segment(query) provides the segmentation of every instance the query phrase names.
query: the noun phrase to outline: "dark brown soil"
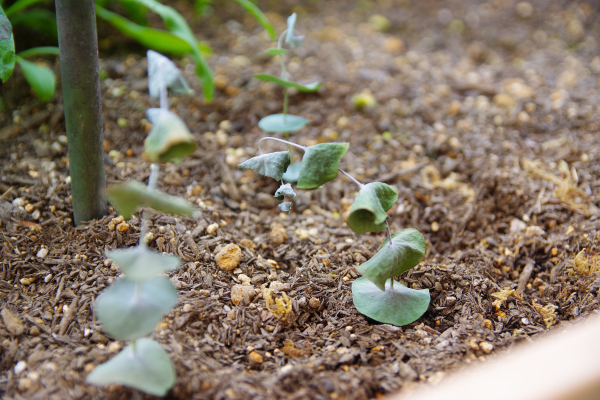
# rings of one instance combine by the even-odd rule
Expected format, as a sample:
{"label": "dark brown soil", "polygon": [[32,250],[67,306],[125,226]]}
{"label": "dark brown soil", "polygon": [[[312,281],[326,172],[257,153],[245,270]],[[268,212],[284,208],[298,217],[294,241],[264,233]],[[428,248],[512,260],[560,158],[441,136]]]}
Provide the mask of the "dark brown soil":
{"label": "dark brown soil", "polygon": [[[188,123],[200,146],[182,165],[162,165],[159,188],[195,202],[203,212],[198,220],[152,214],[153,248],[180,256],[184,265],[169,276],[179,290],[180,302],[151,335],[166,347],[176,366],[177,382],[169,399],[367,399],[439,379],[464,365],[491,357],[506,347],[598,310],[600,147],[600,69],[598,24],[594,10],[586,3],[531,1],[531,9],[512,0],[443,2],[390,0],[309,2],[293,8],[276,2],[262,5],[280,33],[291,10],[299,12],[298,28],[308,37],[289,68],[298,82],[323,81],[325,87],[317,94],[297,94],[290,97],[290,112],[311,119],[310,125],[291,139],[302,144],[337,140],[351,143],[341,166],[364,182],[382,180],[399,188],[400,199],[389,213],[393,230],[413,226],[425,235],[429,251],[422,263],[398,279],[411,287],[431,289],[431,309],[417,322],[401,328],[373,322],[355,310],[350,289],[356,266],[373,255],[384,234],[355,235],[343,221],[357,188],[343,176],[313,192],[299,192],[290,215],[280,214],[272,195],[278,185],[272,180],[237,170],[236,164],[257,153],[258,119],[281,110],[282,90],[251,78],[254,72],[277,73],[278,65],[262,52],[272,45],[250,17],[239,14],[231,3],[216,9],[211,20],[196,20],[193,29],[216,49],[211,64],[219,86],[214,103],[205,104],[199,96],[173,99],[172,108]],[[99,388],[84,384],[86,373],[113,356],[126,344],[106,338],[91,309],[95,297],[120,274],[105,258],[104,250],[136,245],[140,227],[139,214],[115,229],[116,214],[73,228],[60,93],[49,105],[36,102],[17,72],[3,89],[6,110],[0,114],[1,155],[0,396],[4,399],[112,399],[151,398],[119,386]],[[109,77],[102,82],[107,181],[147,180],[149,165],[140,155],[148,126],[143,114],[152,104],[148,97],[143,51],[121,52],[122,38],[112,34],[101,39],[102,67]],[[244,253],[239,267],[229,274],[216,267],[215,254],[228,243],[240,244]],[[274,298],[290,297],[294,312],[280,317],[266,306],[263,287],[277,287]],[[257,294],[249,304],[233,305],[230,292],[247,275]],[[351,97],[368,89],[379,105],[371,109],[355,110]],[[368,21],[371,14],[384,14],[392,23],[389,32],[378,32]],[[190,64],[180,63],[196,92],[202,93]],[[175,4],[192,21],[189,2]]]}

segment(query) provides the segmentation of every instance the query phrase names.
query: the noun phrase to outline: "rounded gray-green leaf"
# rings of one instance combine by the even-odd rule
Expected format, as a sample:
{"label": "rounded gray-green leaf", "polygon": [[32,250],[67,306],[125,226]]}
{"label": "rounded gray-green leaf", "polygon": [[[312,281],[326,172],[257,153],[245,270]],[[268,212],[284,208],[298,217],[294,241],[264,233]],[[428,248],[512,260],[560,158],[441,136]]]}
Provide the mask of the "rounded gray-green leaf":
{"label": "rounded gray-green leaf", "polygon": [[102,386],[117,384],[127,386],[155,396],[164,397],[175,382],[175,370],[169,356],[160,344],[153,340],[146,338],[139,338],[135,343],[128,346],[112,359],[96,367],[86,378],[86,383]]}
{"label": "rounded gray-green leaf", "polygon": [[364,315],[376,321],[383,323],[388,323],[397,326],[403,326],[412,323],[422,316],[427,311],[430,301],[430,294],[428,289],[417,290],[408,288],[398,282],[394,282],[392,287],[390,279],[385,282],[385,290],[381,290],[377,285],[362,276],[352,283],[353,302],[357,310]]}
{"label": "rounded gray-green leaf", "polygon": [[117,210],[125,219],[129,219],[138,207],[150,207],[158,211],[195,217],[199,212],[186,200],[160,192],[157,190],[148,189],[146,185],[137,181],[131,180],[124,183],[118,183],[107,188],[106,192],[109,200]]}
{"label": "rounded gray-green leaf", "polygon": [[174,161],[178,162],[185,156],[193,152],[196,147],[192,136],[186,124],[175,114],[166,109],[156,108],[151,108],[146,111],[148,120],[153,124],[153,126],[144,143],[145,152],[152,161],[156,161],[165,162]]}
{"label": "rounded gray-green leaf", "polygon": [[398,199],[398,192],[397,188],[381,182],[374,182],[365,185],[361,188],[351,208],[347,223],[352,230],[357,233],[373,232],[382,230],[386,228],[385,221],[387,217],[386,213]]}
{"label": "rounded gray-green leaf", "polygon": [[349,147],[349,143],[323,143],[307,147],[302,159],[297,187],[301,189],[315,189],[336,177],[338,173],[338,166],[341,159],[347,151]]}
{"label": "rounded gray-green leaf", "polygon": [[384,290],[386,280],[412,268],[418,264],[425,254],[426,247],[423,235],[413,228],[408,228],[392,234],[392,242],[390,246],[387,239],[376,254],[369,260],[357,267],[357,271],[370,280],[382,290]]}
{"label": "rounded gray-green leaf", "polygon": [[282,79],[278,77],[268,74],[255,74],[254,77],[262,81],[275,83],[281,86],[288,88],[294,88],[302,92],[310,93],[311,92],[316,92],[322,85],[319,81],[306,84],[302,84],[287,80]]}
{"label": "rounded gray-green leaf", "polygon": [[275,114],[264,117],[260,120],[258,124],[259,128],[264,131],[273,133],[282,132],[287,132],[296,131],[301,129],[310,121],[305,118],[298,116],[290,114]]}
{"label": "rounded gray-green leaf", "polygon": [[120,340],[134,340],[150,334],[154,330],[156,325],[166,313],[170,311],[177,303],[177,291],[167,277],[157,276],[152,278],[137,282],[127,278],[121,278],[115,281],[114,284],[105,289],[97,299],[94,306],[97,318],[103,325],[105,331],[111,336]]}
{"label": "rounded gray-green leaf", "polygon": [[159,98],[161,87],[163,85],[173,93],[178,94],[189,95],[193,93],[187,82],[175,64],[167,57],[153,50],[147,50],[148,74],[148,85],[150,96],[155,100]]}
{"label": "rounded gray-green leaf", "polygon": [[270,177],[276,180],[281,180],[283,175],[290,164],[290,160],[289,151],[280,151],[282,152],[277,152],[260,155],[249,159],[238,165],[238,169],[249,169],[262,175]]}
{"label": "rounded gray-green leaf", "polygon": [[165,273],[177,269],[181,264],[180,259],[174,255],[165,255],[149,249],[145,246],[137,246],[129,248],[106,251],[106,256],[112,260],[124,273],[128,279],[136,281],[141,281],[155,276],[161,273]]}
{"label": "rounded gray-green leaf", "polygon": [[289,165],[285,173],[283,174],[282,179],[286,182],[297,182],[299,178],[300,170],[301,166],[301,162],[294,162]]}

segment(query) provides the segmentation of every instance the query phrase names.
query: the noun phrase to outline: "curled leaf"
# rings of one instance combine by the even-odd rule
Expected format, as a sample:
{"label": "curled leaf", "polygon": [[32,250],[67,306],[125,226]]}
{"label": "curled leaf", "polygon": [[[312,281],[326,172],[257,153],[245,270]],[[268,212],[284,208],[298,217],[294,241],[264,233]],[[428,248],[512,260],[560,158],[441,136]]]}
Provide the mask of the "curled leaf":
{"label": "curled leaf", "polygon": [[160,192],[156,190],[148,189],[146,185],[137,181],[131,180],[126,182],[113,185],[107,188],[106,193],[109,200],[123,217],[127,219],[135,212],[138,207],[150,207],[156,210],[168,213],[184,215],[194,217],[198,212],[189,202],[183,199]]}
{"label": "curled leaf", "polygon": [[163,162],[170,161],[178,161],[186,155],[192,153],[196,147],[191,134],[185,123],[175,114],[166,109],[156,108],[147,109],[147,115],[148,119],[153,125],[144,143],[145,153],[152,161],[159,161]]}
{"label": "curled leaf", "polygon": [[148,85],[150,96],[154,99],[159,99],[160,91],[163,85],[173,93],[188,95],[193,93],[187,82],[175,64],[167,57],[153,50],[147,50],[148,72]]}
{"label": "curled leaf", "polygon": [[304,35],[295,35],[295,25],[297,18],[297,14],[293,13],[289,18],[288,16],[287,25],[287,30],[285,42],[289,45],[296,48],[300,47],[304,39]]}
{"label": "curled leaf", "polygon": [[249,159],[238,165],[238,169],[249,169],[264,176],[268,176],[276,180],[281,180],[282,177],[290,163],[289,151],[280,151],[282,152],[277,152],[260,155]]}
{"label": "curled leaf", "polygon": [[294,198],[296,195],[292,188],[290,184],[289,183],[287,184],[283,184],[279,187],[275,193],[274,197],[278,200],[281,201],[286,197],[290,198]]}
{"label": "curled leaf", "polygon": [[394,187],[381,182],[374,182],[365,185],[361,188],[357,197],[352,205],[347,223],[352,230],[357,233],[373,232],[383,230],[386,226],[385,221],[387,217],[386,213],[398,199],[398,190]]}
{"label": "curled leaf", "polygon": [[390,245],[387,239],[386,239],[377,253],[369,260],[357,267],[357,271],[366,277],[382,290],[385,290],[385,281],[402,273],[416,266],[424,256],[426,248],[423,235],[413,228],[408,228],[392,234],[392,241]]}
{"label": "curled leaf", "polygon": [[155,276],[160,273],[172,271],[181,265],[180,259],[174,255],[165,255],[149,249],[145,246],[135,246],[135,247],[106,251],[106,256],[114,261],[124,273],[127,278],[136,281],[144,280]]}
{"label": "curled leaf", "polygon": [[283,202],[278,205],[280,209],[284,212],[289,212],[291,208],[292,204],[291,202]]}
{"label": "curled leaf", "polygon": [[305,118],[298,116],[290,114],[275,114],[264,117],[260,120],[258,124],[259,128],[267,132],[289,132],[299,130],[305,126],[309,121]]}
{"label": "curled leaf", "polygon": [[297,187],[303,189],[314,189],[335,178],[338,173],[338,163],[347,151],[349,147],[349,143],[321,143],[316,145],[306,147],[304,155],[302,159]]}

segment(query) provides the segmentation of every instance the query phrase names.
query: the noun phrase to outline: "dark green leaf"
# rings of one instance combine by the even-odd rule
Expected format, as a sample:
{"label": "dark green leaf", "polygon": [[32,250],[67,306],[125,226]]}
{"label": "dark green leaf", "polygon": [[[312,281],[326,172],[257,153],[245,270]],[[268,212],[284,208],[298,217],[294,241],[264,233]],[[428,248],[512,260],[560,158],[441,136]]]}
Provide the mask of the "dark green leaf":
{"label": "dark green leaf", "polygon": [[123,272],[128,279],[135,281],[141,281],[155,276],[161,273],[169,272],[178,268],[181,263],[180,259],[174,255],[165,255],[149,249],[145,246],[137,246],[133,247],[106,251],[106,257],[111,259]]}
{"label": "dark green leaf", "polygon": [[0,8],[0,82],[5,82],[11,75],[14,69],[15,63],[15,50],[12,32],[12,27],[1,6]]}
{"label": "dark green leaf", "polygon": [[349,147],[349,143],[322,143],[316,145],[307,147],[301,163],[301,167],[297,187],[301,189],[315,189],[336,177],[338,173],[338,163],[347,151]]}
{"label": "dark green leaf", "polygon": [[193,152],[196,147],[193,138],[186,125],[177,115],[165,109],[155,108],[147,109],[147,115],[148,119],[153,125],[144,143],[145,152],[150,160],[165,162],[171,161],[178,162],[185,156]]}
{"label": "dark green leaf", "polygon": [[398,192],[395,187],[379,182],[375,182],[364,185],[361,189],[351,208],[349,217],[347,221],[349,227],[356,233],[375,232],[386,228],[385,221],[387,217],[386,213],[398,199]]}
{"label": "dark green leaf", "polygon": [[243,169],[249,169],[264,176],[268,176],[276,180],[281,180],[283,175],[287,168],[290,162],[289,151],[280,151],[282,152],[277,152],[260,155],[252,158],[238,165],[238,168]]}
{"label": "dark green leaf", "polygon": [[392,288],[391,279],[385,281],[385,291],[366,278],[362,277],[354,281],[352,285],[353,301],[356,308],[359,312],[376,321],[383,323],[388,323],[397,326],[403,326],[412,323],[422,316],[427,311],[430,301],[430,295],[428,289],[417,290],[408,288],[395,281]]}
{"label": "dark green leaf", "polygon": [[37,3],[43,3],[48,1],[46,0],[16,0],[11,6],[6,9],[6,15],[10,17],[12,15],[16,15],[16,13],[28,7]]}
{"label": "dark green leaf", "polygon": [[146,185],[137,181],[131,180],[124,183],[115,184],[107,188],[107,196],[109,200],[115,207],[119,213],[127,219],[135,212],[138,207],[150,207],[156,210],[168,213],[178,214],[193,217],[198,213],[190,203],[183,199],[154,190],[148,189]]}
{"label": "dark green leaf", "polygon": [[274,28],[268,19],[263,13],[255,4],[248,0],[234,0],[237,2],[249,13],[252,15],[267,32],[271,40],[274,40],[276,37],[276,33]]}
{"label": "dark green leaf", "polygon": [[96,300],[94,308],[97,317],[109,335],[120,340],[134,340],[147,335],[154,331],[156,325],[166,313],[170,311],[177,303],[177,291],[169,279],[163,276],[156,276],[142,281],[134,281],[127,278],[119,278],[110,286],[104,290]]}
{"label": "dark green leaf", "polygon": [[55,46],[44,46],[42,47],[37,47],[28,49],[19,53],[18,56],[24,58],[35,57],[49,55],[59,56],[59,48]]}
{"label": "dark green leaf", "polygon": [[[280,55],[285,54],[290,51],[288,49],[278,48],[270,48],[265,51],[266,54],[272,56]],[[258,74],[261,75],[265,75],[263,74]]]}
{"label": "dark green leaf", "polygon": [[159,343],[147,338],[141,338],[128,346],[112,359],[96,367],[86,378],[87,383],[101,386],[114,385],[122,385],[136,389],[154,396],[164,397],[175,382],[175,371],[169,356]]}
{"label": "dark green leaf", "polygon": [[32,88],[37,97],[42,101],[47,101],[51,99],[55,91],[56,85],[56,78],[51,69],[26,60],[18,56],[14,57],[21,68],[27,81]]}
{"label": "dark green leaf", "polygon": [[296,131],[301,129],[310,121],[305,118],[298,116],[290,114],[272,114],[261,119],[258,124],[259,128],[265,131],[274,133],[279,132],[287,132]]}
{"label": "dark green leaf", "polygon": [[379,250],[371,259],[357,267],[357,271],[370,280],[383,291],[385,283],[388,279],[401,274],[417,265],[424,256],[426,248],[423,235],[413,228],[408,228],[392,234],[392,244],[390,245],[386,239]]}
{"label": "dark green leaf", "polygon": [[315,92],[323,85],[319,82],[314,82],[304,85],[294,82],[287,80],[285,80],[269,74],[255,74],[253,77],[262,81],[275,83],[284,87],[291,88],[295,88],[302,92]]}

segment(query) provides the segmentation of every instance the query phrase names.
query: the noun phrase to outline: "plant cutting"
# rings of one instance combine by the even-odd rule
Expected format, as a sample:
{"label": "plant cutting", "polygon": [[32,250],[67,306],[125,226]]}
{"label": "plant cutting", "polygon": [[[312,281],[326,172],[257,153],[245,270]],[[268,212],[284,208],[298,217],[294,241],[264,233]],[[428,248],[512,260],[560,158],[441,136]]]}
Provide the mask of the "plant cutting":
{"label": "plant cutting", "polygon": [[337,176],[339,171],[359,187],[359,191],[351,207],[347,224],[356,233],[374,232],[387,230],[387,236],[379,250],[371,259],[356,268],[363,276],[352,283],[353,302],[359,312],[379,322],[401,326],[413,322],[426,312],[430,301],[429,289],[416,290],[405,286],[394,280],[395,277],[417,265],[425,254],[425,242],[423,237],[417,230],[410,228],[391,233],[386,213],[398,200],[398,192],[396,188],[381,182],[375,182],[364,184],[339,167],[339,163],[349,147],[348,143],[322,143],[306,147],[286,140],[272,137],[264,137],[258,143],[259,155],[239,164],[240,169],[249,169],[255,172],[281,181],[281,185],[275,193],[275,197],[283,201],[279,206],[282,211],[289,212],[295,193],[289,183],[284,183],[282,178],[290,163],[289,150],[264,154],[260,144],[266,140],[276,141],[301,150],[303,154],[299,169],[297,189],[316,189]]}
{"label": "plant cutting", "polygon": [[[149,220],[144,210],[139,243],[136,247],[106,251],[106,256],[116,264],[124,274],[97,298],[94,308],[97,317],[108,334],[117,339],[131,342],[128,346],[112,359],[96,367],[86,378],[86,382],[99,385],[122,384],[156,396],[164,396],[175,383],[175,370],[167,353],[158,342],[145,337],[153,331],[156,325],[177,303],[177,290],[164,274],[177,269],[182,262],[177,256],[161,254],[148,248],[148,242],[152,240],[148,230]],[[165,56],[150,50],[148,54],[149,88],[152,99],[159,99],[160,107],[147,110],[147,115],[153,126],[145,142],[146,155],[153,161],[178,161],[195,148],[187,126],[177,115],[169,111],[168,90],[173,93],[190,94],[191,90],[175,65]],[[107,189],[107,196],[120,214],[127,219],[140,207],[148,207],[159,211],[193,217],[197,212],[191,204],[184,200],[161,192],[156,189],[159,166],[154,162],[150,167],[150,173],[147,185],[134,181],[113,185]]]}

